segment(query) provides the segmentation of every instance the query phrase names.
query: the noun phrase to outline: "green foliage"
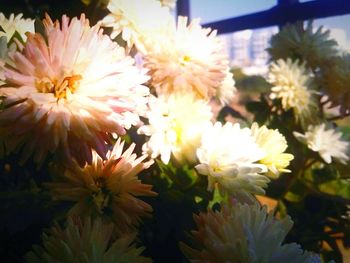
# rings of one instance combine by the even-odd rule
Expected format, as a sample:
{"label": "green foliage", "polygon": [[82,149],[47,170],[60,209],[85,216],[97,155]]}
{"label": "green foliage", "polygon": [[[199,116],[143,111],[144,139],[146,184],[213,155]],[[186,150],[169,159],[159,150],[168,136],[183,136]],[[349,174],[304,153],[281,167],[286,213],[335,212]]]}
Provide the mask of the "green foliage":
{"label": "green foliage", "polygon": [[254,121],[260,123],[258,124],[263,124],[267,122],[271,113],[271,111],[270,107],[267,102],[266,98],[262,95],[261,95],[259,101],[250,101],[246,103],[246,109],[250,112],[254,114]]}
{"label": "green foliage", "polygon": [[235,81],[235,85],[239,91],[243,91],[245,93],[261,93],[268,92],[270,88],[270,84],[266,81],[264,77],[257,75],[253,75],[249,76],[245,75],[241,69],[239,68],[235,68],[232,70],[234,77]]}
{"label": "green foliage", "polygon": [[1,36],[0,39],[0,58],[2,58],[2,59],[6,57],[7,51],[7,40],[6,36]]}

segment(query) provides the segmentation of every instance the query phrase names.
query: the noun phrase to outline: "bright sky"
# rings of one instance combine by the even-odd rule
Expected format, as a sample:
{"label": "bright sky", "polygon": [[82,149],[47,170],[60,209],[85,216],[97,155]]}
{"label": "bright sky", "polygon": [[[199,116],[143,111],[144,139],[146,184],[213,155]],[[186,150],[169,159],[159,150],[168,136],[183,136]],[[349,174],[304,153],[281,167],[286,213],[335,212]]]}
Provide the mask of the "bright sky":
{"label": "bright sky", "polygon": [[[211,22],[228,18],[247,14],[260,11],[266,10],[277,4],[277,0],[190,0],[191,17],[194,18],[200,17],[202,23]],[[328,28],[339,28],[345,30],[347,35],[346,38],[350,46],[350,14],[341,16],[315,20],[315,25],[319,26],[323,25]],[[302,2],[313,1],[311,0],[299,0]]]}
{"label": "bright sky", "polygon": [[277,0],[190,0],[191,17],[193,18],[200,17],[202,22],[205,23],[232,17],[246,14],[254,12],[268,9],[272,7],[276,4]]}

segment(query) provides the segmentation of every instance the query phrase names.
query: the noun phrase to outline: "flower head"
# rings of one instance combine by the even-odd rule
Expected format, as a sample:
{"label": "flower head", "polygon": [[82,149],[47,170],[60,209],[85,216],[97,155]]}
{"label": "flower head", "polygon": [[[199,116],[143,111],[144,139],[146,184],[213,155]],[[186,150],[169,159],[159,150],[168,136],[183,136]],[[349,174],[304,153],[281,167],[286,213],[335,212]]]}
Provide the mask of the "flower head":
{"label": "flower head", "polygon": [[177,0],[158,0],[161,2],[162,6],[165,6],[171,8],[169,9],[174,9],[176,5]]}
{"label": "flower head", "polygon": [[308,252],[303,252],[299,245],[294,243],[286,244],[282,244],[293,223],[289,217],[279,220],[275,219],[272,213],[267,213],[267,207],[262,207],[258,204],[249,205],[236,203],[230,207],[226,206],[222,207],[221,211],[215,211],[209,210],[208,213],[201,213],[194,217],[198,230],[192,232],[194,238],[200,246],[200,250],[194,249],[182,243],[180,245],[183,252],[191,262],[216,262],[220,263],[231,262],[240,262],[251,263],[260,262],[279,263],[283,262],[288,263],[302,263],[321,262],[320,260],[315,262],[315,256]]}
{"label": "flower head", "polygon": [[41,163],[49,153],[58,153],[68,160],[75,158],[82,166],[86,162],[91,163],[91,149],[95,150],[103,159],[110,144],[110,133],[124,134],[125,130],[138,123],[140,114],[145,108],[149,89],[141,84],[148,80],[147,76],[134,66],[134,59],[125,55],[125,50],[110,40],[108,36],[103,34],[98,25],[90,27],[87,19],[82,15],[80,19],[74,17],[71,21],[63,15],[61,26],[57,20],[54,24],[48,16],[44,21],[48,41],[39,33],[29,34],[23,50],[9,54],[15,66],[4,65],[4,72],[6,85],[0,89],[4,110],[0,110],[0,123],[14,139],[7,146],[16,149],[23,147],[22,157],[23,161],[33,155],[35,161]]}
{"label": "flower head", "polygon": [[226,75],[226,76],[219,87],[217,89],[216,96],[219,100],[222,105],[229,104],[230,104],[237,90],[235,86],[235,82],[233,78],[233,74],[227,68]]}
{"label": "flower head", "polygon": [[322,26],[314,30],[312,22],[308,22],[304,27],[302,22],[297,23],[286,25],[282,30],[271,38],[271,46],[268,50],[273,60],[292,58],[305,60],[308,66],[314,69],[321,67],[325,61],[337,55],[337,45],[336,41],[330,38],[330,30],[324,30]]}
{"label": "flower head", "polygon": [[148,167],[151,164],[142,162],[147,156],[137,158],[136,154],[132,153],[135,146],[134,143],[122,154],[124,143],[118,139],[112,151],[108,152],[107,156],[108,160],[104,160],[96,154],[93,155],[93,163],[82,168],[77,165],[71,168],[67,169],[61,181],[46,184],[52,193],[54,200],[64,200],[76,202],[69,212],[70,215],[99,215],[112,220],[116,223],[118,229],[123,232],[139,222],[140,216],[144,216],[152,211],[152,207],[136,197],[141,196],[154,196],[157,194],[151,191],[152,186],[144,184],[137,178],[137,174]]}
{"label": "flower head", "polygon": [[168,97],[160,96],[159,98],[151,97],[149,103],[149,110],[146,115],[149,124],[141,127],[138,131],[140,134],[144,134],[150,137],[148,141],[143,147],[143,151],[150,154],[153,159],[160,155],[163,162],[167,164],[170,160],[171,154],[179,161],[186,160],[192,162],[196,161],[196,149],[200,143],[201,135],[204,129],[209,126],[212,115],[210,106],[201,100],[195,100],[191,94],[175,95],[175,94]]}
{"label": "flower head", "polygon": [[4,15],[4,14],[0,12],[0,37],[4,36],[7,38],[7,42],[9,42],[16,32],[18,33],[21,38],[25,41],[27,37],[26,38],[26,33],[29,32],[34,32],[34,20],[30,19],[26,19],[22,18],[23,14],[19,14],[15,16],[14,14],[11,14],[9,18],[7,19]]}
{"label": "flower head", "polygon": [[29,252],[26,256],[27,262],[64,262],[68,263],[81,262],[95,262],[112,263],[133,262],[142,263],[151,262],[150,259],[140,256],[143,248],[136,248],[133,242],[135,235],[125,235],[116,240],[112,239],[113,228],[113,224],[105,224],[99,219],[92,220],[88,218],[81,220],[78,218],[69,218],[65,228],[63,229],[57,224],[51,228],[48,232],[42,235],[43,245],[33,247],[33,251]]}
{"label": "flower head", "polygon": [[266,166],[261,164],[255,163],[263,158],[265,154],[256,143],[250,129],[246,128],[241,129],[239,124],[226,123],[223,127],[218,121],[203,133],[201,146],[197,149],[197,155],[200,164],[196,165],[195,168],[200,174],[208,176],[208,190],[212,191],[217,183],[221,192],[227,192],[231,194],[243,193],[264,194],[263,188],[267,186],[269,179],[259,173],[266,172]]}
{"label": "flower head", "polygon": [[146,52],[144,45],[144,41],[162,32],[167,30],[170,24],[173,23],[173,19],[167,7],[163,7],[159,1],[155,0],[110,0],[110,1],[107,7],[110,12],[102,21],[102,24],[107,27],[112,27],[113,29],[111,34],[111,38],[114,38],[121,33],[122,39],[127,42],[128,47],[131,47],[135,44],[139,51]]}
{"label": "flower head", "polygon": [[259,146],[265,153],[265,157],[258,161],[268,167],[269,171],[268,175],[271,177],[278,177],[281,172],[290,172],[290,170],[284,169],[289,165],[290,161],[294,158],[292,154],[284,153],[287,148],[287,142],[285,138],[277,129],[275,130],[269,129],[265,126],[259,127],[257,123],[253,123],[251,128],[253,137],[254,137],[256,142]]}
{"label": "flower head", "polygon": [[331,128],[327,129],[324,123],[316,126],[309,126],[307,132],[303,134],[297,132],[293,132],[294,136],[301,142],[307,145],[309,149],[313,151],[318,152],[322,158],[326,163],[332,163],[332,158],[336,159],[345,165],[349,159],[348,153],[350,145],[350,143],[341,139],[342,133],[335,130]]}
{"label": "flower head", "polygon": [[350,113],[350,91],[349,87],[350,79],[350,53],[333,59],[331,63],[324,63],[322,66],[321,84],[333,105],[340,105],[340,112],[345,115]]}
{"label": "flower head", "polygon": [[281,99],[282,106],[284,110],[293,109],[296,117],[302,119],[309,117],[315,105],[312,98],[312,91],[308,90],[311,83],[311,79],[305,67],[305,63],[300,65],[298,60],[293,62],[289,57],[287,60],[280,59],[270,65],[270,71],[268,77],[268,81],[273,85],[270,96],[271,99]]}
{"label": "flower head", "polygon": [[187,26],[187,17],[179,17],[177,28],[168,31],[165,35],[161,35],[155,38],[145,58],[145,67],[148,68],[151,76],[151,84],[155,87],[157,94],[163,94],[168,95],[176,92],[182,94],[192,92],[197,97],[203,99],[208,99],[217,94],[217,88],[220,86],[227,75],[228,61],[224,54],[222,44],[216,36],[216,31],[212,31],[208,28],[202,28],[199,23],[199,20],[194,20]]}

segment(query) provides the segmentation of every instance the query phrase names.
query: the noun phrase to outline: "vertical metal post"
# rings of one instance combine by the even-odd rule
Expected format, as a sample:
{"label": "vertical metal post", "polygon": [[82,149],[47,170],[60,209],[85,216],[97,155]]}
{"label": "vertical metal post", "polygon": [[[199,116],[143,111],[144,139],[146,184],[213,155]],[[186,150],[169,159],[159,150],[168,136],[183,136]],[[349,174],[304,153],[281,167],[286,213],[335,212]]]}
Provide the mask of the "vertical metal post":
{"label": "vertical metal post", "polygon": [[[280,11],[284,13],[285,12],[287,12],[288,8],[293,5],[298,4],[299,4],[299,0],[278,0],[277,2],[277,6],[280,10]],[[281,30],[285,24],[284,23],[280,23],[279,25],[278,23],[279,30]]]}
{"label": "vertical metal post", "polygon": [[190,21],[190,0],[178,0],[177,3],[176,9],[177,13],[177,16],[187,16]]}

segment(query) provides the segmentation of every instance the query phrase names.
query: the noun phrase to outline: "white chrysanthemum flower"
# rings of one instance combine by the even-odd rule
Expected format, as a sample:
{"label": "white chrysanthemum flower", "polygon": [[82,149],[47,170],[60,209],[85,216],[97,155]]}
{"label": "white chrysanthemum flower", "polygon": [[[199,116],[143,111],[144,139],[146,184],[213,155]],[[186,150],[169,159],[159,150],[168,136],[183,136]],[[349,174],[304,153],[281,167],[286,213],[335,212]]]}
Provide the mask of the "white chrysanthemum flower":
{"label": "white chrysanthemum flower", "polygon": [[54,24],[48,16],[44,21],[47,39],[38,33],[29,35],[23,50],[9,54],[14,66],[5,64],[4,71],[6,85],[0,88],[4,109],[0,111],[0,125],[12,139],[6,143],[9,151],[22,151],[22,161],[27,160],[31,155],[36,162],[41,163],[50,152],[64,157],[68,161],[75,159],[82,165],[86,162],[91,163],[93,148],[103,159],[111,144],[110,136],[113,132],[122,136],[131,125],[136,125],[139,121],[139,116],[146,108],[147,98],[149,94],[149,89],[143,85],[149,78],[135,66],[132,58],[125,55],[125,50],[112,41],[107,35],[103,35],[99,25],[89,27],[89,22],[83,15],[80,19],[74,18],[70,21],[68,17],[63,16],[61,25],[57,20]]}
{"label": "white chrysanthemum flower", "polygon": [[14,14],[11,14],[9,18],[7,19],[2,12],[1,14],[0,12],[0,37],[2,36],[6,36],[8,42],[10,41],[12,37],[17,31],[20,36],[21,36],[22,40],[26,41],[26,32],[34,32],[34,20],[30,19],[26,19],[22,18],[23,14],[19,14],[15,16]]}
{"label": "white chrysanthemum flower", "polygon": [[337,160],[344,164],[346,164],[349,159],[348,153],[349,149],[350,143],[341,139],[342,133],[337,131],[332,128],[326,129],[325,123],[315,126],[309,126],[308,131],[303,134],[297,132],[293,132],[294,136],[301,142],[307,145],[309,149],[313,151],[318,152],[324,161],[328,164],[332,162],[332,157]]}
{"label": "white chrysanthemum flower", "polygon": [[176,5],[177,0],[158,0],[161,2],[162,6],[165,6],[171,8],[169,9],[174,9]]}
{"label": "white chrysanthemum flower", "polygon": [[212,31],[208,28],[202,28],[199,23],[199,20],[194,20],[187,26],[187,17],[179,17],[177,28],[168,31],[167,34],[156,36],[149,47],[149,51],[145,57],[145,67],[148,68],[151,76],[151,84],[155,87],[157,94],[163,94],[168,95],[175,92],[182,93],[187,93],[192,92],[199,98],[208,100],[213,96],[217,95],[217,90],[221,85],[227,75],[228,64],[228,60],[223,50],[223,46],[220,39],[216,35],[216,31]]}
{"label": "white chrysanthemum flower", "polygon": [[289,58],[286,60],[280,59],[271,64],[267,80],[273,85],[270,96],[271,99],[281,99],[282,106],[284,110],[293,109],[296,117],[303,119],[309,116],[314,105],[312,97],[312,93],[309,89],[311,82],[310,75],[305,67],[305,63],[299,64],[299,60],[293,61]]}
{"label": "white chrysanthemum flower", "polygon": [[229,69],[227,69],[225,78],[221,84],[217,89],[216,97],[217,97],[222,105],[229,104],[230,104],[233,98],[235,93],[237,90],[235,86],[235,82],[233,78],[233,74],[231,73]]}
{"label": "white chrysanthemum flower", "polygon": [[262,163],[268,167],[269,171],[268,175],[272,177],[277,178],[281,172],[290,172],[290,170],[285,169],[289,164],[294,157],[292,154],[284,153],[288,146],[285,137],[276,129],[269,129],[265,126],[259,127],[257,123],[253,123],[251,128],[253,137],[254,137],[256,142],[259,146],[265,153],[265,157],[258,162]]}
{"label": "white chrysanthemum flower", "polygon": [[166,164],[168,163],[172,153],[179,162],[185,159],[191,162],[196,161],[196,148],[199,146],[202,132],[211,124],[212,113],[210,106],[201,100],[195,100],[191,94],[184,94],[181,96],[174,95],[167,97],[151,97],[149,103],[149,110],[146,115],[148,119],[149,124],[139,128],[138,133],[150,136],[149,141],[144,144],[143,148],[144,152],[150,153],[152,158],[156,158],[159,154],[162,161]]}
{"label": "white chrysanthemum flower", "polygon": [[287,216],[281,220],[276,219],[271,211],[269,214],[266,206],[262,207],[257,203],[250,205],[237,203],[231,206],[223,206],[220,211],[210,211],[193,216],[198,229],[192,232],[193,238],[200,247],[200,250],[194,249],[180,242],[180,247],[184,253],[191,262],[214,262],[219,263],[234,262],[255,263],[259,262],[278,263],[308,263],[317,262],[321,263],[319,256],[303,250],[297,243],[284,243],[284,239],[292,227],[293,223],[291,219]]}
{"label": "white chrysanthemum flower", "polygon": [[110,0],[110,1],[107,7],[111,13],[106,16],[102,21],[103,26],[114,28],[111,34],[111,38],[114,38],[121,33],[123,40],[127,42],[128,47],[132,47],[134,43],[141,52],[145,53],[144,43],[145,39],[151,38],[156,35],[168,30],[170,24],[174,23],[173,19],[168,8],[162,6],[160,2],[155,0]]}
{"label": "white chrysanthemum flower", "polygon": [[218,122],[203,132],[202,141],[201,145],[197,150],[197,155],[200,164],[194,166],[199,173],[208,176],[208,190],[212,191],[217,183],[221,192],[226,192],[234,194],[239,193],[243,193],[264,194],[264,189],[269,181],[266,176],[259,174],[267,170],[265,165],[255,163],[264,158],[265,154],[256,143],[250,129],[246,128],[241,129],[239,124],[226,123],[223,127],[221,123]]}

